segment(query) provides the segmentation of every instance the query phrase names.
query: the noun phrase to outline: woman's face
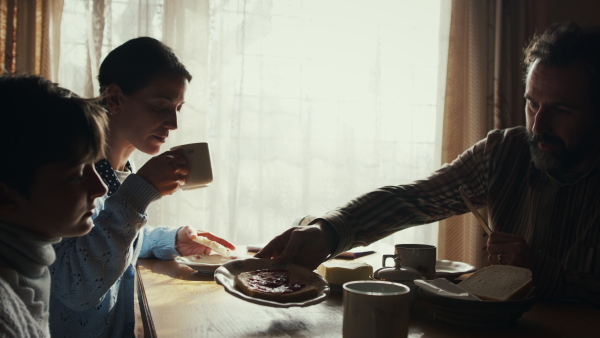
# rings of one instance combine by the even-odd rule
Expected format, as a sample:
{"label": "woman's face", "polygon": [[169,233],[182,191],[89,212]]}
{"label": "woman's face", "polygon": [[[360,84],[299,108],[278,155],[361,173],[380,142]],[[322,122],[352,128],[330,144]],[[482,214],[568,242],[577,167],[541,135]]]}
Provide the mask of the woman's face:
{"label": "woman's face", "polygon": [[122,138],[137,149],[147,154],[153,155],[158,153],[162,144],[166,141],[170,131],[177,129],[177,114],[181,110],[188,81],[184,76],[173,74],[158,75],[146,86],[131,95],[120,94],[119,106],[118,111],[111,116],[111,136]]}

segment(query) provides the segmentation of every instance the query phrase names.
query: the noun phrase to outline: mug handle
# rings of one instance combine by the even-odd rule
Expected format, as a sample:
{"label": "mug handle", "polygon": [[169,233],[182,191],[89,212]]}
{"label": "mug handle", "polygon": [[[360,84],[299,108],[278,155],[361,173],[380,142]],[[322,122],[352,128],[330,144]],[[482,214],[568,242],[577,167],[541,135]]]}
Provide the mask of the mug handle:
{"label": "mug handle", "polygon": [[396,258],[400,256],[397,254],[393,254],[395,255],[383,255],[382,260],[382,267],[386,267],[385,263],[388,258],[396,259]]}

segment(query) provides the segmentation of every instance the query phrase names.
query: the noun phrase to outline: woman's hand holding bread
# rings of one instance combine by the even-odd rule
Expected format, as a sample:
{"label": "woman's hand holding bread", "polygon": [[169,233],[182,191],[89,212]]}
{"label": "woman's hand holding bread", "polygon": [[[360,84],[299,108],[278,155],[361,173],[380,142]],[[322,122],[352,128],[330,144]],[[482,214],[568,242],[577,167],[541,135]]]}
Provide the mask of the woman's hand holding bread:
{"label": "woman's hand holding bread", "polygon": [[234,250],[236,249],[234,245],[226,240],[219,237],[209,232],[203,232],[195,230],[189,226],[184,226],[177,232],[176,245],[176,249],[182,256],[195,255],[210,254],[212,249],[208,246],[200,244],[196,239],[200,236],[212,241],[213,241],[230,250]]}

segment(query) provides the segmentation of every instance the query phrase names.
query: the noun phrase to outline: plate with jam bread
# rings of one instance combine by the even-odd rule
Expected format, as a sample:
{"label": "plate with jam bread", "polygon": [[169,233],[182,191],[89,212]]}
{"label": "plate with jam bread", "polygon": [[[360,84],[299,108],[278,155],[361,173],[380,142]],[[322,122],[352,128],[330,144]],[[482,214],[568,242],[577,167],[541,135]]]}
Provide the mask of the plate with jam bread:
{"label": "plate with jam bread", "polygon": [[241,299],[257,304],[275,307],[302,307],[316,304],[325,300],[330,290],[327,281],[316,273],[304,267],[290,263],[286,264],[277,264],[271,259],[249,258],[245,259],[233,260],[222,265],[215,271],[214,277],[216,282],[224,287],[227,292]]}

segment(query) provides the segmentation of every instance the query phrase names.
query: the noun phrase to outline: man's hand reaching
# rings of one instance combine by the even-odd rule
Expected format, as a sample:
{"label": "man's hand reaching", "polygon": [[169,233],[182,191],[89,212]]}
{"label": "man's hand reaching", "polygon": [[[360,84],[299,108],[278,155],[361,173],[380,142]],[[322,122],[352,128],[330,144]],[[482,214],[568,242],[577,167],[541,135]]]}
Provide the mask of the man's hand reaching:
{"label": "man's hand reaching", "polygon": [[277,263],[285,263],[290,262],[304,266],[311,270],[316,269],[334,250],[337,244],[335,234],[329,225],[324,221],[320,221],[313,225],[290,228],[270,241],[264,248],[254,256],[258,258],[274,258]]}

